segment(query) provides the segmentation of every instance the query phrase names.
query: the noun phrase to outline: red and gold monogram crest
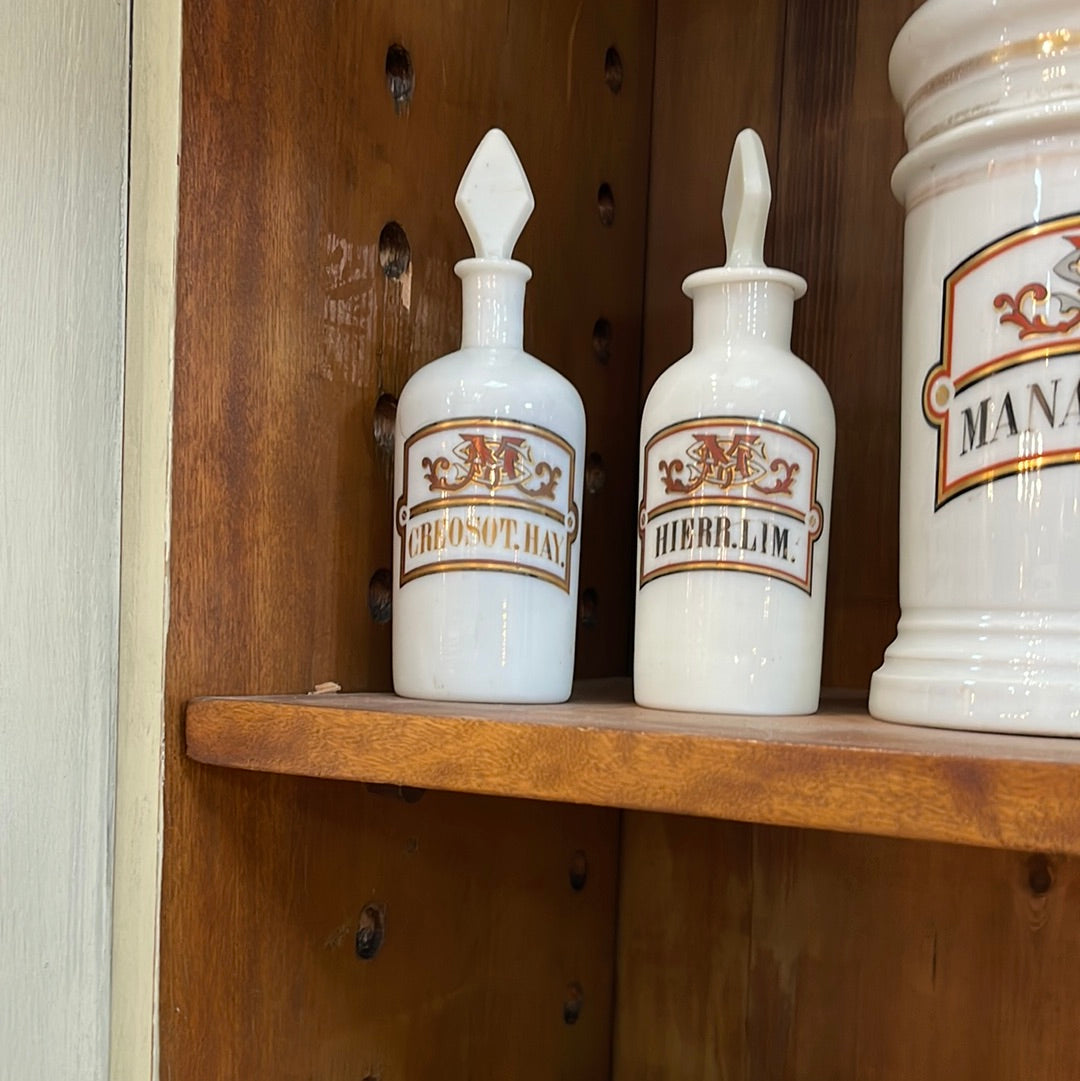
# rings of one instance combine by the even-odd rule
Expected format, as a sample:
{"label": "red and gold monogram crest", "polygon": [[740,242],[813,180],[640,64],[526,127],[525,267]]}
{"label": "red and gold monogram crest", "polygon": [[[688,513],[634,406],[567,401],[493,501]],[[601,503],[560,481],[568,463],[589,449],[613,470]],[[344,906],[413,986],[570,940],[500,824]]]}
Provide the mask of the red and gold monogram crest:
{"label": "red and gold monogram crest", "polygon": [[453,449],[454,461],[446,457],[424,458],[421,463],[431,492],[457,492],[474,483],[495,492],[504,489],[512,489],[535,499],[553,500],[562,469],[545,461],[534,462],[532,449],[526,437],[521,435],[499,435],[495,437],[483,432],[462,433],[459,442]]}

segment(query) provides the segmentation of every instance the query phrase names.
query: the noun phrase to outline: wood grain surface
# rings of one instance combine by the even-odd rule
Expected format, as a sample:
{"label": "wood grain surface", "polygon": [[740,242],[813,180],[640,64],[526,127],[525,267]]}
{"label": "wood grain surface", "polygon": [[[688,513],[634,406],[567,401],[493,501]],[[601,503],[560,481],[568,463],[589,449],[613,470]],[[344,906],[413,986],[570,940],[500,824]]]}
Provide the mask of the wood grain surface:
{"label": "wood grain surface", "polygon": [[983,736],[882,723],[870,718],[857,702],[830,704],[813,717],[724,717],[651,710],[633,705],[627,681],[600,681],[567,704],[554,706],[494,706],[428,703],[385,695],[311,695],[276,698],[201,699],[187,709],[187,753],[203,762],[247,769],[630,808],[991,846],[1080,851],[1080,742],[1036,737]]}
{"label": "wood grain surface", "polygon": [[[650,1081],[671,1076],[748,1081],[1015,1079],[1072,1079],[1078,1047],[1070,1012],[1076,997],[1076,859],[1046,855],[1057,846],[1076,852],[1075,837],[1023,831],[999,842],[1025,851],[991,851],[963,846],[632,813],[623,815],[615,1063],[615,1081]],[[747,122],[760,127],[775,175],[771,259],[808,277],[809,291],[796,308],[793,348],[825,377],[837,408],[838,440],[823,679],[827,685],[863,689],[894,632],[896,612],[901,215],[889,192],[888,175],[903,151],[900,112],[890,98],[885,69],[892,39],[917,0],[830,0],[735,7],[659,0],[652,192],[667,188],[669,198],[651,200],[643,389],[689,345],[690,307],[677,290],[682,274],[716,261],[722,245],[716,208],[731,137]],[[1007,819],[1026,802],[1034,823],[1075,806],[1074,781],[1050,788],[1032,778],[1007,794],[963,758],[993,752],[985,736],[948,736],[959,755],[949,767],[958,823],[980,802]],[[876,764],[847,777],[823,764],[822,775],[871,813],[884,796]],[[934,815],[924,784],[936,771],[918,768],[893,791],[904,814]],[[778,769],[775,789],[803,791],[804,774]],[[745,793],[731,778],[727,801],[746,808]]]}
{"label": "wood grain surface", "polygon": [[[375,434],[375,403],[398,392],[416,367],[457,346],[461,291],[451,266],[470,249],[452,202],[461,172],[486,128],[498,124],[510,135],[530,176],[538,206],[517,252],[535,271],[526,306],[525,346],[570,377],[582,392],[605,482],[583,506],[583,586],[594,591],[593,618],[580,637],[580,670],[594,675],[626,671],[631,551],[617,536],[633,517],[638,369],[655,12],[651,3],[434,4],[306,0],[268,5],[192,0],[184,5],[182,140],[166,736],[164,867],[161,940],[161,1073],[171,1079],[546,1078],[596,1078],[609,1072],[617,817],[612,811],[431,796],[412,806],[351,786],[207,769],[183,756],[182,704],[199,693],[297,690],[333,680],[352,690],[389,687],[389,625],[381,619],[377,572],[390,564],[390,461]],[[374,961],[360,964],[351,945],[367,903],[386,905],[387,943]],[[410,54],[411,93],[391,95],[386,55],[395,43]],[[394,267],[378,238],[391,221],[403,229],[411,253]],[[567,885],[567,864],[580,848],[595,871],[582,892]],[[606,364],[593,353],[593,327],[601,316],[614,328]],[[605,80],[605,53],[614,45],[622,57],[623,81],[616,95]],[[603,182],[614,192],[615,221],[602,225],[596,195]],[[571,1025],[562,1016],[572,983],[582,987],[580,1017]],[[396,61],[394,89],[410,83]]]}
{"label": "wood grain surface", "polygon": [[890,95],[886,66],[893,39],[920,0],[822,0],[814,4],[787,3],[774,230],[776,260],[806,277],[809,291],[797,304],[792,349],[815,368],[830,388],[836,413],[837,437],[822,679],[825,686],[866,689],[896,631],[898,574],[899,424],[903,211],[891,194],[889,177],[904,151],[901,111]]}
{"label": "wood grain surface", "polygon": [[[519,253],[536,271],[526,310],[526,346],[572,378],[586,402],[598,484],[584,505],[580,676],[628,671],[638,404],[651,382],[689,346],[690,306],[678,289],[684,274],[723,259],[720,207],[730,144],[746,124],[761,131],[775,176],[770,259],[809,278],[796,314],[794,348],[826,377],[838,411],[838,448],[824,674],[826,684],[863,690],[895,627],[901,216],[887,183],[903,145],[885,74],[888,47],[915,0],[773,0],[755,5],[693,1],[430,5],[418,0],[242,5],[193,0],[185,6],[183,134],[162,944],[163,1078],[567,1078],[834,1079],[1071,1078],[1075,1073],[1076,863],[1080,840],[1075,744],[884,727],[849,709],[811,719],[710,722],[635,710],[624,701],[520,711],[408,703],[381,696],[196,701],[188,710],[187,745],[206,765],[184,757],[183,703],[200,695],[269,695],[335,680],[352,692],[387,688],[389,633],[364,604],[372,574],[389,564],[389,462],[372,430],[376,400],[396,394],[417,365],[455,346],[459,299],[451,268],[467,241],[450,208],[459,173],[484,129],[497,122],[514,139],[538,199]],[[377,237],[396,220],[412,247],[405,274],[383,274]],[[394,41],[410,50],[412,95],[389,96],[384,57]],[[401,785],[542,798],[546,803],[414,790]],[[372,960],[357,956],[357,931],[366,949],[378,924],[384,940]],[[619,91],[603,59],[613,46],[622,58]],[[622,814],[588,803],[674,812]]]}
{"label": "wood grain surface", "polygon": [[623,816],[623,859],[620,865],[620,907],[616,998],[617,1004],[613,1078],[637,1081],[664,1081],[676,1077],[715,1081],[743,1081],[748,1075],[750,921],[753,897],[752,828],[741,824],[629,812]]}
{"label": "wood grain surface", "polygon": [[796,1079],[824,1077],[954,1079],[1066,1081],[1076,1076],[1075,1003],[1080,984],[1077,967],[1080,929],[1074,915],[1080,891],[1076,861],[1023,852],[989,852],[968,848],[760,828],[755,830],[749,1014],[749,1078]]}
{"label": "wood grain surface", "polygon": [[707,1081],[809,1081],[821,1078],[954,1079],[1067,1081],[1075,1076],[1077,967],[1080,934],[1074,914],[1080,886],[1075,858],[676,818],[634,813],[624,816],[615,1075],[618,1081],[657,1081],[675,1072]]}
{"label": "wood grain surface", "polygon": [[[681,289],[681,281],[692,271],[721,264],[726,256],[721,212],[729,159],[736,135],[743,127],[755,127],[762,139],[771,168],[775,173],[780,129],[780,96],[783,71],[785,0],[763,0],[755,4],[703,3],[699,0],[658,0],[648,227],[648,246],[642,364],[642,400],[662,371],[690,350],[692,305]],[[771,259],[776,230],[775,221],[767,236],[766,256]]]}

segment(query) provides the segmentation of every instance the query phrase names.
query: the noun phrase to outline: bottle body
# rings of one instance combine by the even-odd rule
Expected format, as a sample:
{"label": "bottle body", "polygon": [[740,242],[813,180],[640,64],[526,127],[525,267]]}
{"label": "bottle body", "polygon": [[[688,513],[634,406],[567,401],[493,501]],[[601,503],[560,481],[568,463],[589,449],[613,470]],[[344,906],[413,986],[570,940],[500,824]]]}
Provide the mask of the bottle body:
{"label": "bottle body", "polygon": [[428,364],[414,375],[400,395],[396,422],[393,632],[394,691],[407,697],[491,702],[558,702],[568,698],[573,675],[585,421],[581,400],[573,386],[553,370],[514,346],[472,346]]}
{"label": "bottle body", "polygon": [[829,393],[815,373],[782,346],[759,337],[736,334],[695,349],[661,376],[650,393],[643,414],[640,450],[637,594],[634,663],[635,698],[640,704],[660,708],[718,713],[797,714],[814,712],[819,698],[835,425]]}

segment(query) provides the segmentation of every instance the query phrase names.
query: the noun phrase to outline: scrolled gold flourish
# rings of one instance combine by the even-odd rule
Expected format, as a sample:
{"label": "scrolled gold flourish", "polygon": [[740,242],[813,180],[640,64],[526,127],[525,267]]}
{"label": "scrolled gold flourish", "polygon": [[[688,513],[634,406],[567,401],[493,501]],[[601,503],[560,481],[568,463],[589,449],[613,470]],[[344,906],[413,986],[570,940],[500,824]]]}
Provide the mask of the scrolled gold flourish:
{"label": "scrolled gold flourish", "polygon": [[779,458],[770,461],[769,470],[774,474],[784,470],[784,477],[779,479],[773,487],[765,487],[755,482],[750,486],[762,494],[769,495],[782,494],[791,495],[794,479],[800,468],[798,463],[791,463]]}
{"label": "scrolled gold flourish", "polygon": [[467,471],[456,483],[449,478],[453,467],[448,459],[444,457],[433,459],[426,457],[420,462],[425,471],[424,477],[429,483],[429,491],[445,491],[450,492],[459,491],[467,485],[471,479],[471,473]]}

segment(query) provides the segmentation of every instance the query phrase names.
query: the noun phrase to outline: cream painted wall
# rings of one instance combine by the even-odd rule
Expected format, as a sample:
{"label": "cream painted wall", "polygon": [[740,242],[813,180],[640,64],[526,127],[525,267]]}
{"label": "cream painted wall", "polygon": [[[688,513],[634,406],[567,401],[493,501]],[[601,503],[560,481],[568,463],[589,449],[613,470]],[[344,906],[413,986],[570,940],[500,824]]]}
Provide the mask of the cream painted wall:
{"label": "cream painted wall", "polygon": [[167,624],[167,585],[173,338],[175,315],[175,262],[178,219],[181,0],[135,0],[132,11],[131,143],[122,530],[120,669],[117,765],[111,1055],[111,1081],[143,1081],[157,1077],[158,925],[160,889],[164,667]]}
{"label": "cream painted wall", "polygon": [[128,118],[128,6],[113,0],[5,0],[0,11],[0,404],[0,1021],[0,1080],[7,1081],[100,1081],[108,1071],[111,913],[111,857],[118,672],[122,401]]}

